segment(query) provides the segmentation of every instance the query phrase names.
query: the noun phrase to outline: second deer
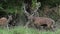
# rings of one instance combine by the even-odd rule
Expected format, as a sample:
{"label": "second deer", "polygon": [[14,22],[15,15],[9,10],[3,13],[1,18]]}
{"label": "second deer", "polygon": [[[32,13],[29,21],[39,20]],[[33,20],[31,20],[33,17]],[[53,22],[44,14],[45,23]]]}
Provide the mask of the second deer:
{"label": "second deer", "polygon": [[0,25],[1,27],[6,28],[6,26],[8,30],[9,29],[8,25],[10,21],[11,19],[12,21],[12,16],[8,16],[8,19],[5,17],[0,18]]}

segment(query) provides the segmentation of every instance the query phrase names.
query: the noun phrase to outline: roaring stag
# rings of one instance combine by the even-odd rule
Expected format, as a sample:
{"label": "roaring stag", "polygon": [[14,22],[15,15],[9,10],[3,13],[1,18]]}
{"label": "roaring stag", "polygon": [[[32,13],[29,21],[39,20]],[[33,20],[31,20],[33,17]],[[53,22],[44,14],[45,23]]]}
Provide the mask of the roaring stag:
{"label": "roaring stag", "polygon": [[0,26],[4,28],[7,27],[7,30],[9,28],[8,25],[10,21],[11,19],[12,21],[12,16],[8,16],[9,18],[8,19],[5,17],[0,18]]}
{"label": "roaring stag", "polygon": [[34,14],[37,15],[34,13],[37,13],[37,11],[40,6],[39,7],[40,3],[36,3],[38,4],[35,10],[34,10],[32,14],[29,14],[26,10],[25,5],[24,8],[24,12],[28,18],[28,20],[25,26],[26,28],[29,24],[33,24],[35,26],[36,24],[36,27],[40,27],[41,26],[45,27],[45,26],[50,29],[51,27],[53,29],[55,25],[55,21],[53,19],[45,17],[34,16]]}

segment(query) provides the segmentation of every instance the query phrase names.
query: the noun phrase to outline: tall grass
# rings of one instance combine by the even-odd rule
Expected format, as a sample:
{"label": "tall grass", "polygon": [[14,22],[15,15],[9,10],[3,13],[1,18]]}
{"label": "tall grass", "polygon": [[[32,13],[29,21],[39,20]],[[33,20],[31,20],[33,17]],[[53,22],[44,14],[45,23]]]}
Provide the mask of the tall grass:
{"label": "tall grass", "polygon": [[53,32],[54,31],[45,31],[41,30],[43,31],[38,31],[37,29],[29,28],[20,27],[16,27],[14,28],[9,30],[5,29],[1,29],[0,27],[0,34],[60,34],[60,29],[57,30]]}

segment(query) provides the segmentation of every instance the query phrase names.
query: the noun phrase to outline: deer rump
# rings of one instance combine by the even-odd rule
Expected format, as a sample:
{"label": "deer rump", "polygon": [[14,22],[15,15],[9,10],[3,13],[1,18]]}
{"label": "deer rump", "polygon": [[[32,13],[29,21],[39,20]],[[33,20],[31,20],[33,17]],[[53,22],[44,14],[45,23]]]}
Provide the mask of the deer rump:
{"label": "deer rump", "polygon": [[2,25],[6,24],[7,20],[7,18],[3,17],[1,18],[0,19],[0,25]]}
{"label": "deer rump", "polygon": [[7,18],[3,17],[1,18],[0,19],[0,26],[6,26],[7,24]]}
{"label": "deer rump", "polygon": [[44,17],[34,17],[33,20],[33,24],[37,26],[36,27],[42,26],[46,26],[48,28],[53,28],[55,23],[55,21],[53,19]]}

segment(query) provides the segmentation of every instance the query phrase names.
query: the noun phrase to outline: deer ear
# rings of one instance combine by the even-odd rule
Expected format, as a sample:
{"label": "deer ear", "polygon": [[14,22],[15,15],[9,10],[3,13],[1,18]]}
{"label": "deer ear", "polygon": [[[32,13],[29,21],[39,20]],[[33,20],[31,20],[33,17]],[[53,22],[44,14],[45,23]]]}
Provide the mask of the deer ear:
{"label": "deer ear", "polygon": [[13,20],[12,15],[8,15],[8,19],[12,20],[12,18]]}

